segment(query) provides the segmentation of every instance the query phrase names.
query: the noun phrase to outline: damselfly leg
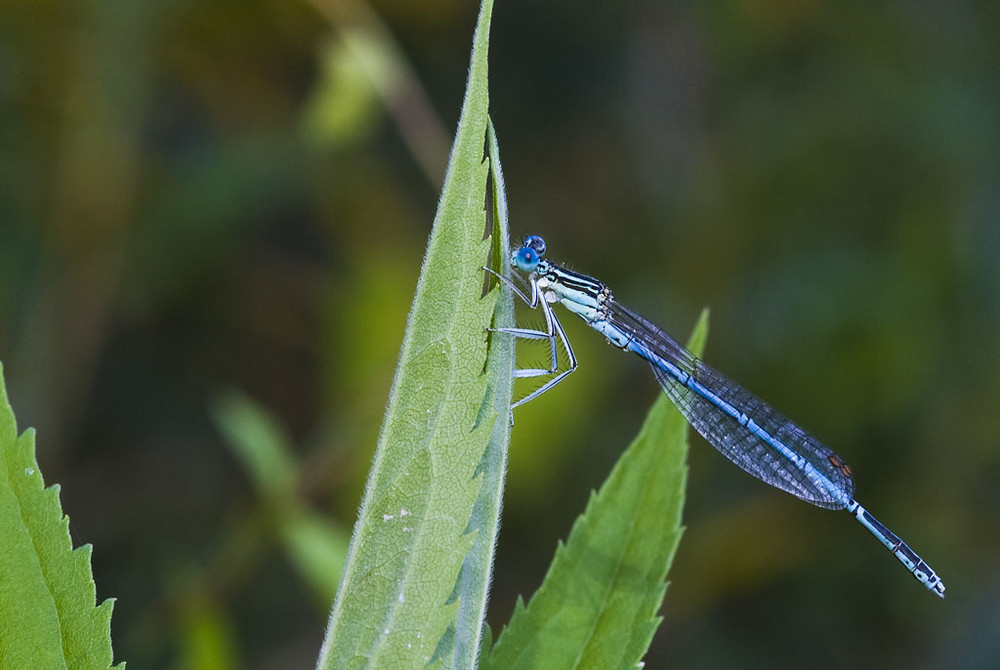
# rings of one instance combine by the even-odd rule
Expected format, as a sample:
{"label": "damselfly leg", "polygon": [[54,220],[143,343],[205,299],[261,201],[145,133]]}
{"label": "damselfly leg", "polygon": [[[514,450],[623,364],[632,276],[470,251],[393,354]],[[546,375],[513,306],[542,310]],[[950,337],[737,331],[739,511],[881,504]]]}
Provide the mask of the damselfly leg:
{"label": "damselfly leg", "polygon": [[[506,333],[523,339],[540,340],[548,340],[550,344],[550,368],[528,368],[514,370],[514,378],[529,378],[550,375],[556,375],[541,386],[511,405],[512,409],[537,397],[554,387],[577,368],[577,360],[575,354],[561,323],[549,304],[541,294],[534,279],[529,279],[531,291],[530,297],[508,278],[484,266],[484,270],[492,274],[513,291],[531,309],[541,308],[546,322],[546,330],[540,330],[520,328],[502,328],[490,329],[494,332]],[[567,369],[559,371],[557,340],[562,343],[570,365]]]}

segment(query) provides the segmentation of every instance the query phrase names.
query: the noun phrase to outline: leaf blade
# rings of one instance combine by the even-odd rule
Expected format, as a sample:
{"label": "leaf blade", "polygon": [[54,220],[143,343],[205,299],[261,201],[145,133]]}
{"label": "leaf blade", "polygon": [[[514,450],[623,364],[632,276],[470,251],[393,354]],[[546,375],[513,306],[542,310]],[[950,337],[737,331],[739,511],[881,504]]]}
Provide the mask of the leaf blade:
{"label": "leaf blade", "polygon": [[341,526],[311,511],[298,486],[298,468],[289,437],[273,416],[249,397],[237,391],[229,391],[219,395],[212,404],[211,412],[226,445],[237,460],[241,463],[256,486],[272,532],[279,537],[289,560],[312,590],[324,608],[333,602],[346,555],[348,539]]}
{"label": "leaf blade", "polygon": [[[481,668],[517,668],[634,667],[644,655],[660,620],[656,615],[666,591],[666,577],[683,530],[680,524],[686,478],[687,422],[661,393],[650,411],[637,437],[623,454],[598,493],[592,495],[584,514],[577,519],[565,545],[560,543],[548,574],[526,608],[520,600],[510,621]],[[702,314],[689,345],[696,354],[702,350],[707,332],[707,312]]]}
{"label": "leaf blade", "polygon": [[0,366],[0,631],[0,667],[72,667],[109,668],[113,660],[110,633],[110,620],[113,603],[110,599],[96,606],[96,589],[90,566],[92,548],[87,544],[73,550],[68,519],[60,509],[58,484],[46,488],[35,457],[34,431],[28,430],[18,437],[16,421],[8,401]]}
{"label": "leaf blade", "polygon": [[487,329],[495,308],[497,291],[482,297],[482,266],[487,259],[491,241],[483,238],[485,197],[488,169],[482,158],[488,106],[486,64],[492,0],[484,0],[476,30],[466,95],[445,182],[409,318],[385,418],[318,664],[320,668],[363,667],[413,667],[427,663],[453,632],[460,604],[450,599],[476,534],[468,528],[483,480],[477,469],[492,435],[496,416],[481,421],[480,412],[487,396]]}
{"label": "leaf blade", "polygon": [[[491,574],[499,529],[511,425],[507,418],[510,414],[513,389],[513,371],[515,363],[515,341],[513,337],[502,335],[490,337],[490,352],[487,360],[488,388],[480,418],[494,417],[491,437],[477,471],[483,483],[473,509],[468,530],[475,533],[473,545],[463,564],[454,596],[459,602],[451,666],[457,668],[473,668],[479,655],[485,623]],[[508,271],[510,254],[505,186],[499,155],[499,146],[493,124],[489,122],[487,128],[487,151],[491,175],[487,189],[487,225],[491,228],[493,268],[497,272]],[[498,292],[493,327],[510,327],[514,325],[513,297],[510,291],[502,290]]]}

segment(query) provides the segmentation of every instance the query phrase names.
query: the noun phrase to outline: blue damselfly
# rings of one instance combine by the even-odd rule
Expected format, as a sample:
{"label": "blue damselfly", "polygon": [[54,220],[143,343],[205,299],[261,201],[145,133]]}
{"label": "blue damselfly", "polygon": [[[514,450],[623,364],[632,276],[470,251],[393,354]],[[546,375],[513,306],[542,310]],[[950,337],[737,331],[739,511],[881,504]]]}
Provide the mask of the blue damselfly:
{"label": "blue damselfly", "polygon": [[[540,237],[530,235],[512,258],[512,266],[527,275],[528,294],[504,276],[496,275],[532,308],[542,308],[546,329],[502,328],[497,330],[523,338],[550,341],[551,367],[515,370],[515,377],[539,377],[551,375],[551,379],[513,405],[518,406],[553,388],[577,367],[577,360],[564,330],[551,305],[558,303],[579,317],[617,347],[635,353],[647,361],[664,392],[693,427],[724,456],[756,478],[818,506],[829,509],[846,509],[863,525],[930,591],[943,597],[946,588],[936,573],[904,542],[884,526],[854,499],[854,483],[850,467],[833,451],[751,393],[702,362],[656,325],[618,303],[600,280],[563,268],[545,259],[545,241]],[[569,367],[559,371],[556,341],[562,343],[569,360]]]}

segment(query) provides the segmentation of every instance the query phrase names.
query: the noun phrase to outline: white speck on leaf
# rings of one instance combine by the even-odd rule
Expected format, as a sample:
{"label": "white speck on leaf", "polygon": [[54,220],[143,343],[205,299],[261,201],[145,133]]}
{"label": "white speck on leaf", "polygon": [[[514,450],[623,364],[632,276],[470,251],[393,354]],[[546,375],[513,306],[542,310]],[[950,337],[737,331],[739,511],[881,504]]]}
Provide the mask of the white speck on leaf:
{"label": "white speck on leaf", "polygon": [[28,467],[24,469],[24,471],[26,476],[32,476],[35,472],[33,467]]}
{"label": "white speck on leaf", "polygon": [[383,516],[383,522],[387,522],[393,519],[395,515],[386,514],[384,515]]}

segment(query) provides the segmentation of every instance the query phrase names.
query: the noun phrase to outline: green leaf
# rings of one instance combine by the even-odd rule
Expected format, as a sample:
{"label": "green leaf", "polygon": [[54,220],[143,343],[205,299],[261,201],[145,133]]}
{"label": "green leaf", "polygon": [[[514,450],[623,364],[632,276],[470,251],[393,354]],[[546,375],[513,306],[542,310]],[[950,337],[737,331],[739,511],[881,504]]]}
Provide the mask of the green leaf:
{"label": "green leaf", "polygon": [[[503,253],[490,253],[501,222],[491,205],[488,219],[483,206],[487,201],[491,162],[484,158],[488,103],[486,62],[492,1],[483,0],[476,31],[465,100],[438,209],[413,302],[385,418],[318,665],[322,668],[390,667],[422,667],[432,660],[445,667],[475,652],[482,618],[486,583],[476,569],[489,556],[477,541],[497,525],[488,518],[499,508],[493,445],[506,449],[505,438],[495,430],[498,415],[507,423],[511,356],[503,363],[504,338],[488,336],[491,322],[506,326],[504,313],[496,313],[498,289],[483,295],[484,274],[481,268],[490,258],[495,268],[504,267]],[[481,498],[484,483],[492,487],[489,502]]]}
{"label": "green leaf", "polygon": [[[454,648],[448,667],[473,668],[478,658],[484,629],[489,587],[499,527],[511,424],[508,420],[513,389],[513,371],[515,359],[515,338],[508,335],[491,336],[487,370],[489,380],[486,397],[480,412],[479,421],[492,421],[494,417],[504,417],[493,422],[493,432],[477,471],[482,479],[482,486],[472,512],[468,532],[475,533],[472,547],[463,564],[454,596],[459,601]],[[487,146],[491,171],[487,194],[487,223],[492,222],[492,258],[499,259],[499,268],[509,268],[509,242],[506,197],[497,139],[493,125],[488,123]],[[504,290],[498,294],[495,315],[495,325],[508,327],[514,324],[514,309],[512,292]]]}
{"label": "green leaf", "polygon": [[298,470],[290,442],[285,432],[265,409],[240,392],[227,392],[214,402],[213,415],[231,450],[255,482],[277,535],[281,540],[290,561],[313,590],[325,609],[333,600],[347,553],[347,534],[335,524],[310,510],[297,489]]}
{"label": "green leaf", "polygon": [[46,489],[35,456],[34,433],[30,429],[18,438],[15,418],[8,401],[0,367],[0,668],[109,668],[113,660],[109,624],[114,601],[110,599],[95,607],[96,590],[90,566],[91,546],[85,545],[73,550],[67,519],[60,508],[58,484]]}
{"label": "green leaf", "polygon": [[[636,667],[645,654],[661,618],[656,615],[666,591],[666,576],[682,533],[681,518],[686,477],[687,423],[662,392],[650,411],[640,433],[619,460],[598,494],[592,496],[584,514],[578,518],[565,545],[560,544],[545,580],[526,608],[520,599],[512,617],[481,669],[541,668],[552,669],[584,667],[605,668]],[[697,355],[702,351],[707,333],[707,312],[703,313],[688,346]]]}
{"label": "green leaf", "polygon": [[236,391],[229,391],[220,395],[212,405],[212,415],[233,454],[241,463],[263,494],[271,496],[284,496],[289,489],[294,487],[297,475],[297,468],[290,444],[285,432],[265,409],[245,395]]}
{"label": "green leaf", "polygon": [[372,83],[393,79],[392,59],[382,43],[371,33],[359,28],[343,27],[341,36],[324,47],[321,57],[321,78],[312,99],[307,105],[304,118],[305,129],[311,140],[319,144],[339,145],[362,140],[368,135],[378,119],[377,95]]}
{"label": "green leaf", "polygon": [[180,658],[176,667],[192,670],[229,670],[246,667],[245,663],[241,662],[236,633],[227,612],[215,602],[205,597],[186,599],[177,615],[179,624],[181,645]]}
{"label": "green leaf", "polygon": [[304,508],[287,515],[280,525],[280,537],[289,559],[303,578],[309,584],[324,608],[328,607],[333,601],[346,558],[348,542],[347,533],[328,519],[318,514],[308,512]]}

